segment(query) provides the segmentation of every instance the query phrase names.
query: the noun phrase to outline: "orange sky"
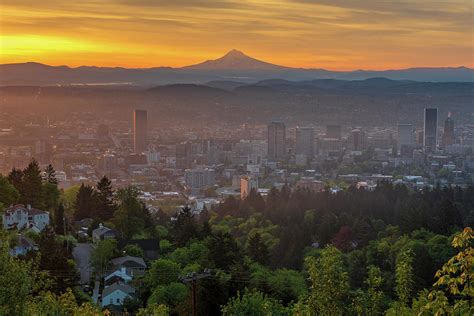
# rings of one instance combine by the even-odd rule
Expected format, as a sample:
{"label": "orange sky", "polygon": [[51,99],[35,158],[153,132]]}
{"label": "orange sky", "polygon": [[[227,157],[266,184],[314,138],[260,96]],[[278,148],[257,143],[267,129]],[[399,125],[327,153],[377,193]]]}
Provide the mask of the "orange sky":
{"label": "orange sky", "polygon": [[430,66],[474,66],[474,34],[473,1],[468,0],[214,0],[43,0],[0,0],[0,63],[35,61],[48,64],[76,66],[83,65],[141,67],[166,66],[183,66],[219,57],[232,48],[239,49],[251,56],[277,64],[295,67],[335,69],[339,70],[400,68]]}

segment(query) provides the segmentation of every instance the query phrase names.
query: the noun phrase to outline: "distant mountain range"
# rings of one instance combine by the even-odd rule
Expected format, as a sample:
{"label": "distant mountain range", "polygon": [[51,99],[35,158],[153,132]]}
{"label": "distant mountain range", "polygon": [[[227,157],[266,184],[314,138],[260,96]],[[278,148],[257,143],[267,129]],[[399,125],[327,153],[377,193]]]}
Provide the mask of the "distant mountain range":
{"label": "distant mountain range", "polygon": [[84,66],[73,68],[65,66],[50,66],[34,62],[0,65],[0,85],[65,85],[76,84],[99,85],[116,85],[120,84],[153,86],[179,83],[188,84],[204,84],[208,82],[219,82],[221,85],[228,81],[235,88],[235,82],[246,84],[252,84],[264,80],[277,79],[289,81],[309,81],[317,79],[362,80],[377,77],[381,77],[394,80],[404,80],[428,82],[474,82],[474,69],[465,67],[451,68],[414,68],[395,70],[372,71],[368,70],[346,71],[332,71],[321,69],[314,69],[292,68],[271,64],[248,56],[237,50],[232,50],[224,56],[215,60],[209,60],[199,64],[176,68],[165,67],[145,68],[97,67]]}

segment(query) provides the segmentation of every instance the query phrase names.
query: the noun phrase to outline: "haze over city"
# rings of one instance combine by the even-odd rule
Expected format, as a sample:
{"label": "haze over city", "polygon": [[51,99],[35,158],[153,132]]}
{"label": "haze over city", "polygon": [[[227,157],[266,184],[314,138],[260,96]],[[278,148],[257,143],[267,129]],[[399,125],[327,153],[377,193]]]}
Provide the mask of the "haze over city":
{"label": "haze over city", "polygon": [[121,315],[154,316],[182,315],[269,316],[364,315],[473,315],[474,247],[474,53],[473,2],[465,0],[361,1],[327,0],[104,0],[66,1],[2,0],[0,10],[0,315]]}

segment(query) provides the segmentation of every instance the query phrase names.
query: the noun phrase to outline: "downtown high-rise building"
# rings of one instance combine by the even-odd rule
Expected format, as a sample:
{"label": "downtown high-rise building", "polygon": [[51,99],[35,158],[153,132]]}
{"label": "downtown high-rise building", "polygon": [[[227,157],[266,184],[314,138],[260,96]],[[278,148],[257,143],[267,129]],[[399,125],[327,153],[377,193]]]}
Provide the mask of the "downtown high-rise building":
{"label": "downtown high-rise building", "polygon": [[274,121],[268,124],[268,158],[275,160],[280,160],[285,158],[286,154],[286,127],[284,123],[280,121]]}
{"label": "downtown high-rise building", "polygon": [[412,157],[413,153],[413,151],[415,148],[415,135],[414,128],[412,124],[398,124],[398,137],[397,139],[398,143],[398,147],[400,151],[400,155],[403,157]]}
{"label": "downtown high-rise building", "polygon": [[147,142],[147,111],[143,110],[134,110],[133,129],[134,152],[140,154],[146,150]]}
{"label": "downtown high-rise building", "polygon": [[442,145],[443,147],[447,146],[452,145],[455,143],[454,125],[454,121],[452,120],[450,112],[444,123],[444,129],[442,139]]}
{"label": "downtown high-rise building", "polygon": [[296,130],[296,139],[295,154],[298,155],[304,155],[308,158],[309,158],[313,157],[314,153],[314,129],[311,127],[297,127]]}
{"label": "downtown high-rise building", "polygon": [[398,145],[399,147],[406,146],[414,146],[415,136],[414,132],[414,128],[412,124],[398,124]]}
{"label": "downtown high-rise building", "polygon": [[426,152],[430,152],[434,151],[437,147],[437,143],[438,121],[438,108],[425,108],[424,113],[424,136],[423,147]]}

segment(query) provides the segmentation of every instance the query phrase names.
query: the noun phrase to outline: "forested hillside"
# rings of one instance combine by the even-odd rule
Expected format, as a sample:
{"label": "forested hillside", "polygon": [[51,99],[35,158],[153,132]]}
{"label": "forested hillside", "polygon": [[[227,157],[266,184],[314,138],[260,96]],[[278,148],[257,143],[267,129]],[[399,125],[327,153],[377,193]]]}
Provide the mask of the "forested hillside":
{"label": "forested hillside", "polygon": [[[15,169],[7,176],[0,177],[0,194],[1,210],[14,203],[33,203],[34,207],[50,211],[52,224],[39,233],[28,231],[22,232],[37,243],[37,249],[17,258],[10,255],[11,248],[18,244],[18,233],[12,230],[1,231],[0,272],[0,315],[7,315],[95,315],[103,312],[80,287],[72,252],[80,237],[73,230],[74,221],[92,217],[91,231],[101,223],[114,229],[127,239],[159,238],[159,257],[148,261],[145,275],[131,281],[138,290],[135,298],[127,301],[125,305],[127,313],[141,315],[186,315],[191,313],[192,286],[186,280],[194,280],[198,315],[430,315],[434,314],[463,315],[473,314],[473,262],[474,258],[472,225],[474,220],[474,187],[441,187],[431,190],[413,191],[404,186],[382,182],[372,191],[351,187],[338,193],[291,190],[287,187],[272,189],[265,198],[253,191],[242,201],[230,197],[216,208],[196,214],[187,206],[175,214],[150,209],[138,199],[138,191],[132,187],[114,189],[106,176],[94,187],[85,185],[63,191],[57,188],[52,165],[42,173],[36,162],[32,162],[24,171]],[[97,277],[110,259],[122,255],[143,256],[144,252],[138,245],[120,248],[116,240],[103,240],[94,246],[91,261]]]}

